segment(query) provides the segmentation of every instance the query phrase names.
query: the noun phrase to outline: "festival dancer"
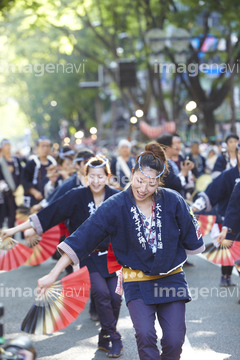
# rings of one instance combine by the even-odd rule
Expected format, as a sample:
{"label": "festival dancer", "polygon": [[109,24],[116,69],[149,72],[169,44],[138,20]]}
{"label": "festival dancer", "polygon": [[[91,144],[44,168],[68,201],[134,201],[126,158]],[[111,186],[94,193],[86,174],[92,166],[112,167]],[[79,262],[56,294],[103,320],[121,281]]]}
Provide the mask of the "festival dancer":
{"label": "festival dancer", "polygon": [[[223,223],[222,230],[218,237],[218,243],[220,243],[227,238],[230,238],[235,241],[240,241],[240,181],[238,182],[237,182],[230,198]],[[240,259],[234,264],[237,265],[238,263],[237,269],[240,276],[239,268],[240,260]],[[239,305],[240,303],[240,298],[238,301]]]}
{"label": "festival dancer", "polygon": [[79,151],[76,155],[74,159],[74,165],[76,169],[76,171],[69,179],[65,180],[63,184],[59,187],[53,193],[48,200],[49,204],[56,200],[66,193],[68,191],[74,188],[80,187],[81,188],[87,186],[87,185],[84,168],[85,168],[85,165],[89,159],[95,156],[94,152],[90,149],[84,148]]}
{"label": "festival dancer", "polygon": [[51,140],[44,136],[38,139],[37,144],[36,151],[37,149],[37,155],[31,155],[24,168],[23,169],[22,180],[22,184],[24,188],[24,206],[29,208],[38,203],[43,199],[44,195],[44,187],[46,180],[47,168],[52,164],[56,166],[57,164],[55,159],[50,155],[51,151]]}
{"label": "festival dancer", "polygon": [[236,240],[240,241],[240,187],[240,179],[239,179],[234,188],[229,201],[225,215],[225,217],[223,223],[222,230],[218,237],[218,242],[220,242],[226,239],[227,234],[229,233],[234,240]]}
{"label": "festival dancer", "polygon": [[[39,234],[60,223],[67,220],[69,232],[72,233],[89,217],[93,215],[97,208],[107,199],[119,191],[111,188],[106,185],[107,179],[111,174],[108,160],[101,157],[93,157],[85,164],[85,172],[89,186],[85,188],[79,188],[73,189],[45,208],[38,213],[30,216],[30,220],[22,224],[4,232],[4,236],[11,236],[17,232],[33,227],[36,231]],[[116,330],[116,326],[119,315],[121,300],[121,296],[115,292],[117,284],[117,277],[115,273],[109,274],[107,267],[107,252],[110,239],[106,234],[102,242],[92,249],[91,255],[81,261],[81,266],[87,266],[90,274],[91,286],[91,291],[93,295],[101,327],[99,335],[98,348],[108,352],[108,357],[119,357],[123,348],[120,333]]]}
{"label": "festival dancer", "polygon": [[[81,188],[87,186],[84,169],[85,165],[89,159],[95,156],[94,152],[87,148],[83,148],[78,151],[74,159],[74,166],[76,171],[70,178],[65,180],[62,185],[57,187],[54,191],[48,198],[43,200],[40,204],[40,208],[37,209],[38,212],[42,207],[45,207],[55,201],[63,195],[68,191],[74,188]],[[99,319],[97,313],[94,299],[91,292],[90,298],[91,300],[89,306],[89,311],[91,320],[96,321]],[[64,240],[69,234],[68,230],[65,224],[61,222],[60,227],[60,242]],[[59,252],[56,250],[52,257],[53,259],[58,260],[60,256]],[[65,269],[68,274],[72,273],[73,269],[72,266],[69,266]]]}
{"label": "festival dancer", "polygon": [[56,163],[57,161],[57,167],[53,166],[52,165],[52,171],[51,169],[47,175],[48,181],[44,187],[44,194],[46,199],[53,193],[56,188],[61,186],[65,180],[69,179],[71,175],[75,172],[75,170],[73,166],[74,150],[69,147],[71,146],[65,146],[61,148],[60,148],[57,154]]}
{"label": "festival dancer", "polygon": [[[237,158],[237,165],[230,169],[225,171],[214,180],[207,188],[204,192],[199,193],[198,197],[191,207],[194,213],[197,211],[199,212],[205,210],[209,212],[214,206],[218,205],[217,210],[218,216],[217,220],[218,224],[214,229],[215,230],[212,234],[213,240],[217,241],[217,238],[220,232],[229,200],[235,185],[239,180],[240,174],[240,143],[238,143],[235,153]],[[220,286],[226,287],[229,286],[233,286],[237,285],[231,282],[231,277],[233,266],[222,266],[221,270],[222,272],[220,283]]]}
{"label": "festival dancer", "polygon": [[75,169],[73,167],[73,161],[74,151],[69,146],[65,146],[59,150],[58,155],[56,159],[57,165],[52,164],[47,168],[47,172],[46,177],[44,188],[44,199],[39,203],[31,207],[31,214],[35,213],[39,211],[43,208],[47,206],[50,199],[54,195],[67,179],[75,173]]}
{"label": "festival dancer", "polygon": [[[53,283],[64,268],[71,263],[76,264],[99,246],[106,236],[110,234],[112,247],[118,263],[123,266],[123,287],[126,301],[135,330],[139,355],[140,360],[179,360],[186,332],[185,313],[185,303],[191,300],[191,297],[182,267],[187,257],[186,253],[195,254],[202,252],[205,248],[198,224],[185,201],[178,193],[169,189],[162,188],[161,177],[167,169],[168,164],[164,150],[159,144],[153,142],[145,146],[145,151],[137,157],[137,161],[132,174],[132,185],[127,189],[115,195],[102,203],[93,215],[59,246],[62,256],[52,271],[38,281],[38,292],[44,293],[49,286]],[[156,313],[163,332],[162,343],[162,355],[160,356],[154,324]]]}

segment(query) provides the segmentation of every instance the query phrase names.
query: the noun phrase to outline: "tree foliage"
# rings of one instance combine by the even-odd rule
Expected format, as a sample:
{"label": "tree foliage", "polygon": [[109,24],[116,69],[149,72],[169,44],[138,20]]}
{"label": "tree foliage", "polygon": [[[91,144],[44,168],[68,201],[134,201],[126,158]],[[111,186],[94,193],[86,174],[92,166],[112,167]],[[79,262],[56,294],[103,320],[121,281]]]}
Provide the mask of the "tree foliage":
{"label": "tree foliage", "polygon": [[[7,33],[6,49],[10,61],[22,62],[26,64],[79,64],[86,60],[86,70],[84,74],[74,73],[46,73],[42,76],[38,76],[34,73],[27,72],[9,75],[6,84],[13,85],[14,97],[31,120],[37,123],[39,132],[47,130],[53,133],[57,132],[61,118],[67,118],[76,129],[82,126],[88,127],[95,119],[93,103],[100,89],[79,89],[79,81],[97,81],[98,64],[104,66],[113,83],[108,90],[121,97],[130,114],[134,110],[141,108],[144,112],[147,120],[152,121],[150,108],[156,107],[158,121],[178,120],[180,114],[188,100],[195,100],[203,119],[203,128],[207,136],[215,135],[215,119],[214,112],[231,93],[236,72],[239,55],[239,22],[240,6],[238,1],[216,0],[203,1],[185,0],[178,1],[140,0],[113,1],[109,0],[27,0],[16,0],[14,6],[2,18],[2,40]],[[193,46],[193,41],[186,47],[184,64],[187,70],[192,63],[199,67],[203,61],[208,64],[216,62],[230,64],[233,71],[221,72],[211,79],[203,72],[199,72],[193,77],[190,71],[173,73],[164,78],[165,74],[157,71],[152,62],[154,56],[146,40],[146,31],[156,28],[163,29],[167,38],[169,29],[173,26],[187,30],[192,38],[199,38],[198,46]],[[125,59],[135,59],[140,74],[136,88],[120,88],[118,78],[112,64]],[[226,51],[219,51],[216,47],[204,55],[201,49],[209,34],[226,40]],[[177,68],[179,64],[178,55],[172,47],[165,48],[160,52],[166,62],[174,64]],[[59,105],[55,109],[49,105],[54,99]],[[230,39],[233,32],[237,40],[232,44]],[[203,83],[208,78],[208,89]],[[215,13],[216,24],[211,23]],[[19,94],[17,88],[21,90]]]}
{"label": "tree foliage", "polygon": [[[27,116],[35,138],[41,135],[46,134],[56,141],[59,141],[59,130],[62,119],[68,119],[69,125],[77,129],[87,129],[95,123],[95,113],[92,104],[97,92],[82,92],[78,83],[86,78],[86,72],[95,73],[97,68],[92,63],[73,49],[68,38],[61,33],[58,29],[48,24],[41,27],[33,22],[32,13],[27,10],[19,9],[12,9],[8,17],[7,22],[8,26],[3,29],[1,39],[3,50],[0,56],[1,64],[1,90],[2,94],[1,101],[3,105],[11,98],[15,99],[19,104],[21,109]],[[51,105],[52,100],[57,103],[56,107]],[[3,22],[6,24],[6,17]]]}

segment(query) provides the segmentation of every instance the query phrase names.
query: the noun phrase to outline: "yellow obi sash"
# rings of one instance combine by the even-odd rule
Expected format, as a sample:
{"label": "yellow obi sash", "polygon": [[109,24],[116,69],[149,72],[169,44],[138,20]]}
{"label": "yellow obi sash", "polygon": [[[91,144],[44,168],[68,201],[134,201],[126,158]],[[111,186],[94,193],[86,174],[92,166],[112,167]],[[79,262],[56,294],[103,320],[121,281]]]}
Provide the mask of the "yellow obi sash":
{"label": "yellow obi sash", "polygon": [[183,271],[183,269],[184,268],[180,267],[167,274],[161,275],[155,275],[149,276],[151,275],[145,275],[142,271],[138,270],[133,270],[129,268],[123,268],[123,282],[141,281],[145,281],[157,279],[169,276]]}

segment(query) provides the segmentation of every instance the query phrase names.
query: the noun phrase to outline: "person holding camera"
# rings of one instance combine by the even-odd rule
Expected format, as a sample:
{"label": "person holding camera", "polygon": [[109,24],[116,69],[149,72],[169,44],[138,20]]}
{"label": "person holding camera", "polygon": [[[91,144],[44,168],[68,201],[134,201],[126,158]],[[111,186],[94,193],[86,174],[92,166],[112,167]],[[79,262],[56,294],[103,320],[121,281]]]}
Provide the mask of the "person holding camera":
{"label": "person holding camera", "polygon": [[[168,134],[164,135],[157,139],[157,141],[160,145],[164,147],[168,163],[168,167],[169,171],[165,175],[164,182],[164,186],[173,190],[178,191],[185,199],[185,195],[189,188],[189,183],[190,179],[189,177],[189,173],[194,167],[194,163],[189,160],[184,160],[179,162],[179,166],[175,161],[172,160],[175,150],[174,147],[173,136]],[[194,184],[191,185],[194,186]]]}
{"label": "person holding camera", "polygon": [[19,350],[18,354],[22,356],[23,358],[23,360],[34,360],[35,358],[33,353],[27,350],[21,349],[23,350]]}
{"label": "person holding camera", "polygon": [[10,341],[2,347],[0,349],[0,360],[2,359],[7,360],[35,360],[36,358],[36,351],[30,338],[26,336],[20,336]]}

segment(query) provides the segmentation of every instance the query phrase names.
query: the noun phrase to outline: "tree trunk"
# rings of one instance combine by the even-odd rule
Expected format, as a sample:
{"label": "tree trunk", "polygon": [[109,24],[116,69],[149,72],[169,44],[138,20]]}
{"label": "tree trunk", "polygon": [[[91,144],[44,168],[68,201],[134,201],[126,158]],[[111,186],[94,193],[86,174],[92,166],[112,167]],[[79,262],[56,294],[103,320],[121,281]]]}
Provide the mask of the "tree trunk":
{"label": "tree trunk", "polygon": [[216,123],[213,110],[207,109],[202,109],[203,115],[204,115],[203,122],[203,130],[205,134],[206,137],[209,138],[216,135],[216,131],[215,127]]}
{"label": "tree trunk", "polygon": [[[232,126],[231,127],[231,132],[235,134],[236,134],[236,111],[235,107],[234,90],[234,75],[232,75],[230,79],[230,97],[231,115],[231,122]],[[232,69],[234,65],[233,52],[231,38],[231,33],[229,36],[228,44],[230,63],[230,68]]]}
{"label": "tree trunk", "polygon": [[95,102],[95,113],[97,125],[98,132],[97,133],[98,144],[100,144],[102,139],[103,133],[103,125],[102,121],[103,107],[103,103],[101,99],[100,99],[98,95],[97,96]]}

